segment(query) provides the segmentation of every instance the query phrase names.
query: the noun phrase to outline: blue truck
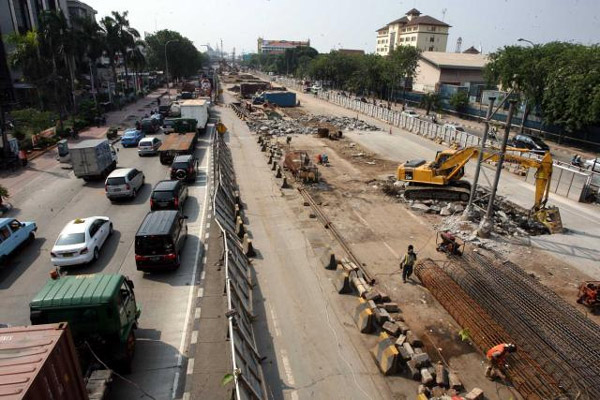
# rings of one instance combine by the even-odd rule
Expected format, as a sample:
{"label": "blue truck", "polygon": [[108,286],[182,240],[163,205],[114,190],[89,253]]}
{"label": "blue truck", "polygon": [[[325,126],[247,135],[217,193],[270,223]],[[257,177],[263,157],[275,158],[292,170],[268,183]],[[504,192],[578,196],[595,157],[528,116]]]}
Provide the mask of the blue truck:
{"label": "blue truck", "polygon": [[296,98],[296,94],[292,92],[286,91],[266,91],[256,95],[253,101],[253,104],[263,104],[267,102],[274,104],[280,107],[293,107],[297,105]]}

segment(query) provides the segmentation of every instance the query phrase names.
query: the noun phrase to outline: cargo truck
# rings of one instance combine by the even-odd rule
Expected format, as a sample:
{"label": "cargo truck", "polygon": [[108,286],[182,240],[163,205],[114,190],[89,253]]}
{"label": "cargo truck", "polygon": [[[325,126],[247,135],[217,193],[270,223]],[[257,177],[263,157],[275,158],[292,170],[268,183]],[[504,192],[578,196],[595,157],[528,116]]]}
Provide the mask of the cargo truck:
{"label": "cargo truck", "polygon": [[197,133],[196,129],[197,125],[197,120],[190,118],[179,118],[177,119],[173,119],[173,132],[165,138],[158,150],[160,162],[164,165],[170,165],[175,157],[178,155],[193,154],[197,140]]}
{"label": "cargo truck", "polygon": [[118,159],[116,149],[111,145],[107,139],[91,139],[69,146],[69,152],[71,156],[71,162],[75,176],[83,179],[87,181],[94,179],[105,179],[116,167]]}
{"label": "cargo truck", "polygon": [[206,127],[208,120],[209,114],[208,107],[209,103],[208,103],[207,99],[192,99],[188,100],[184,100],[180,102],[181,118],[191,118],[196,119],[197,123],[197,127],[196,128],[198,132],[204,131]]}
{"label": "cargo truck", "polygon": [[123,372],[130,372],[131,366],[135,351],[135,334],[141,310],[136,301],[133,282],[121,274],[99,274],[68,276],[61,276],[54,271],[52,277],[30,302],[30,318],[32,325],[55,324],[65,322],[69,324],[78,353],[79,364],[85,376],[91,376],[92,372],[104,369],[103,364]]}

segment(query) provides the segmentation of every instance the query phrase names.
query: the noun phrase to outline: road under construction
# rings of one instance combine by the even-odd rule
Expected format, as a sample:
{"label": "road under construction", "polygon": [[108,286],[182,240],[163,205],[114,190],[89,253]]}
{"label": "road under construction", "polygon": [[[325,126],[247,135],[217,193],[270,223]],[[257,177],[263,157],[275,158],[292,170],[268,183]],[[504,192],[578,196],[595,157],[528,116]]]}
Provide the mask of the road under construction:
{"label": "road under construction", "polygon": [[[339,319],[350,317],[361,334],[359,342],[352,341],[356,351],[371,359],[384,380],[370,378],[369,384],[385,384],[386,395],[427,398],[444,395],[461,395],[469,400],[485,394],[485,398],[563,399],[600,399],[600,319],[587,308],[576,303],[579,283],[593,278],[565,262],[534,248],[516,245],[511,240],[512,236],[532,234],[522,230],[467,240],[460,256],[436,252],[439,230],[452,231],[458,236],[472,237],[478,225],[459,218],[465,203],[434,200],[418,202],[404,200],[401,191],[389,193],[390,180],[399,164],[375,154],[352,140],[353,135],[369,135],[367,131],[347,132],[348,127],[338,126],[343,135],[323,135],[318,125],[297,122],[317,113],[332,117],[328,130],[335,124],[333,117],[342,113],[323,101],[299,94],[302,105],[291,110],[256,107],[242,102],[226,90],[246,78],[233,75],[223,77],[227,110],[222,115],[232,142],[238,145],[236,152],[252,158],[254,167],[265,171],[271,176],[259,186],[246,184],[247,196],[259,197],[266,192],[282,198],[291,215],[295,214],[300,231],[322,269],[318,274],[321,288],[324,276],[330,283],[329,290],[344,296],[337,296]],[[486,350],[500,343],[516,343],[519,351],[509,357],[505,380],[490,382],[484,376]],[[419,258],[414,273],[418,279],[402,285],[398,263],[408,244],[414,244]],[[278,368],[287,386],[295,369],[288,345],[282,342],[275,345],[286,357],[277,360]],[[493,211],[498,220],[506,218],[526,219],[527,210],[515,217],[498,205]],[[290,168],[285,156],[290,153],[307,155],[298,158],[301,166]],[[365,383],[351,398],[374,398]],[[276,330],[282,318],[268,317],[268,326]],[[299,174],[294,170],[319,168],[317,174]],[[261,237],[255,237],[253,243],[260,255]],[[303,394],[303,387],[280,390]],[[270,262],[267,258],[258,257],[257,265]],[[454,210],[449,214],[438,215],[439,209]],[[279,123],[285,128],[272,128]]]}

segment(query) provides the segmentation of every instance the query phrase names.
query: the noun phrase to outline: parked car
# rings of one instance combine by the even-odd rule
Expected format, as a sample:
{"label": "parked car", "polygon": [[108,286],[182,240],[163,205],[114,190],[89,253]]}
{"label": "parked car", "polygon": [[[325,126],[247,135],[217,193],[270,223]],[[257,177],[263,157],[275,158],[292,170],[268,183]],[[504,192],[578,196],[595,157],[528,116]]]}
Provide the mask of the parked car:
{"label": "parked car", "polygon": [[311,87],[311,91],[314,93],[316,93],[324,89],[323,88],[321,85],[316,84]]}
{"label": "parked car", "polygon": [[135,259],[137,269],[141,271],[152,271],[166,269],[176,269],[180,266],[181,260],[181,253],[184,246],[188,230],[186,222],[187,217],[182,215],[179,211],[171,210],[151,211],[146,215],[135,236]]}
{"label": "parked car", "polygon": [[138,156],[149,155],[154,155],[158,154],[158,150],[162,144],[161,140],[155,137],[147,137],[140,140],[138,144]]}
{"label": "parked car", "polygon": [[140,140],[144,138],[145,134],[140,130],[133,129],[129,129],[124,132],[124,133],[121,139],[121,143],[123,147],[135,147],[139,144]]}
{"label": "parked car", "polygon": [[68,266],[91,263],[99,258],[99,252],[105,243],[107,238],[113,233],[113,225],[109,218],[105,216],[94,216],[85,218],[79,218],[69,222],[63,229],[59,235],[51,251],[51,261],[54,266]]}
{"label": "parked car", "polygon": [[596,158],[594,159],[585,160],[584,165],[585,168],[593,170],[595,172],[600,172],[600,158]]}
{"label": "parked car", "polygon": [[526,135],[522,134],[518,134],[508,143],[512,147],[529,149],[533,153],[542,155],[550,151],[549,146],[541,139],[534,136]]}
{"label": "parked car", "polygon": [[164,180],[158,182],[153,189],[150,199],[150,205],[151,211],[162,210],[178,210],[182,212],[184,204],[188,196],[188,187],[180,181],[176,180]]}
{"label": "parked car", "polygon": [[175,157],[171,166],[170,174],[171,180],[177,180],[189,182],[193,182],[196,178],[197,174],[198,161],[194,155],[181,155]]}
{"label": "parked car", "polygon": [[447,123],[443,125],[443,129],[445,130],[447,129],[453,131],[462,132],[466,132],[464,128],[456,124],[448,123]]}
{"label": "parked car", "polygon": [[122,168],[114,171],[107,177],[105,184],[105,191],[107,198],[111,200],[124,197],[135,198],[138,192],[145,182],[145,177],[142,171],[135,168]]}
{"label": "parked car", "polygon": [[415,111],[410,109],[406,109],[408,110],[402,111],[401,115],[408,117],[415,118],[419,118],[419,114]]}
{"label": "parked car", "polygon": [[32,242],[35,238],[35,233],[37,230],[37,226],[35,222],[21,222],[13,218],[0,218],[0,265],[4,265],[9,256],[13,254],[23,243]]}

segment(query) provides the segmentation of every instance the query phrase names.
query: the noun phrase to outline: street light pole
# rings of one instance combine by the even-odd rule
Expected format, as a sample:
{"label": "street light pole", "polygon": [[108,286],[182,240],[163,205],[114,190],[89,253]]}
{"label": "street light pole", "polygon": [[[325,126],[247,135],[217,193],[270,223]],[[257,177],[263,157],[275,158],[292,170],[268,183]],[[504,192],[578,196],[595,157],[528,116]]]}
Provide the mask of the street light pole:
{"label": "street light pole", "polygon": [[168,65],[167,48],[168,44],[174,42],[179,42],[179,40],[175,39],[174,39],[167,41],[165,44],[165,65],[166,69],[167,87],[167,92],[169,89],[169,78]]}
{"label": "street light pole", "polygon": [[[523,115],[521,117],[521,124],[519,133],[522,134],[524,133],[525,116],[527,111],[528,103],[528,99],[526,99],[524,105],[523,111]],[[529,43],[534,49],[536,46],[536,44],[529,40],[522,38],[520,38],[516,41],[520,42],[524,42]]]}

